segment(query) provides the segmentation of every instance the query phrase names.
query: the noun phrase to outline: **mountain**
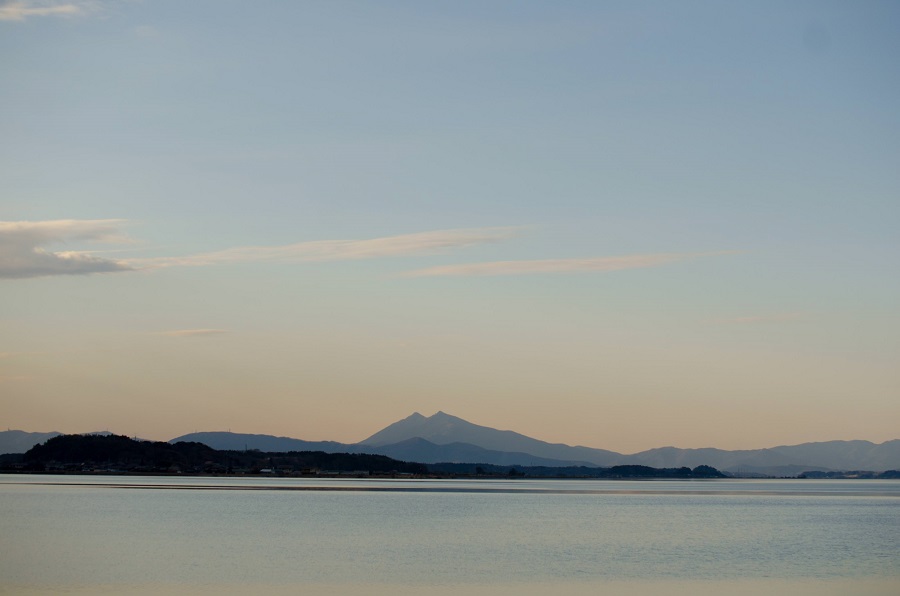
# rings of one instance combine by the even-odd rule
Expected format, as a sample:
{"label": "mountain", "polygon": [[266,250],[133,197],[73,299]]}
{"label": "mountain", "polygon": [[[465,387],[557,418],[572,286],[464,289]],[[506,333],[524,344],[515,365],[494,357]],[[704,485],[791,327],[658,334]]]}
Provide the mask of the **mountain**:
{"label": "mountain", "polygon": [[[428,418],[416,413],[385,428],[359,443],[359,447],[371,446],[376,447],[397,443],[414,438],[421,438],[438,445],[446,445],[452,443],[463,443],[480,447],[491,451],[521,453],[536,458],[543,458],[559,461],[575,461],[597,466],[610,466],[620,462],[622,455],[611,451],[543,442],[512,431],[495,429],[474,424],[443,412],[438,412]],[[491,461],[478,463],[496,463]],[[521,464],[527,462],[515,462]]]}
{"label": "mountain", "polygon": [[356,449],[364,449],[369,452],[387,456],[394,459],[431,464],[438,463],[481,463],[505,466],[513,465],[522,466],[568,467],[573,466],[591,466],[592,464],[581,461],[568,461],[538,457],[527,453],[489,450],[475,445],[460,442],[438,445],[422,438],[416,437],[395,443],[374,447],[362,445],[355,446]]}
{"label": "mountain", "polygon": [[776,466],[786,466],[797,463],[802,463],[792,459],[789,455],[776,452],[770,449],[729,451],[711,448],[691,449],[681,449],[673,447],[665,447],[652,449],[631,455],[625,457],[628,463],[651,466],[661,462],[673,467],[682,466],[690,466],[690,462],[696,461],[709,462],[716,462],[705,464],[731,471],[741,468],[745,468],[749,471],[756,471],[760,468],[768,468]]}
{"label": "mountain", "polygon": [[195,432],[171,439],[168,443],[189,442],[199,442],[217,450],[258,450],[264,452],[321,451],[329,453],[357,451],[352,446],[332,441],[307,441],[293,438],[256,434],[247,434],[227,432]]}
{"label": "mountain", "polygon": [[[805,462],[810,461],[827,462],[830,468],[841,470],[870,469],[875,470],[895,469],[900,468],[900,440],[892,440],[879,444],[875,444],[868,441],[857,440],[853,441],[834,441],[775,447],[771,450],[796,460]],[[860,467],[859,463],[867,463],[868,467]]]}
{"label": "mountain", "polygon": [[5,431],[0,431],[0,454],[15,453],[24,453],[33,447],[61,434],[58,432],[27,432],[19,430],[9,430]]}
{"label": "mountain", "polygon": [[[604,467],[615,465],[643,465],[658,468],[692,467],[707,465],[736,474],[788,476],[809,470],[869,470],[880,471],[900,468],[900,439],[877,444],[866,441],[834,441],[775,447],[767,449],[730,451],[712,448],[686,449],[663,447],[628,455],[605,450],[548,443],[513,432],[477,425],[443,412],[439,412],[429,417],[416,413],[381,430],[358,444],[357,448],[374,447],[387,453],[389,447],[417,438],[425,440],[423,457],[434,458],[445,457],[444,461],[459,461],[460,453],[477,454],[471,447],[485,448],[478,463],[489,463],[527,465],[527,457],[544,458],[558,462],[573,462]],[[401,451],[406,459],[416,459],[409,451],[410,444],[405,444]],[[468,452],[447,448],[460,443],[467,445]]]}

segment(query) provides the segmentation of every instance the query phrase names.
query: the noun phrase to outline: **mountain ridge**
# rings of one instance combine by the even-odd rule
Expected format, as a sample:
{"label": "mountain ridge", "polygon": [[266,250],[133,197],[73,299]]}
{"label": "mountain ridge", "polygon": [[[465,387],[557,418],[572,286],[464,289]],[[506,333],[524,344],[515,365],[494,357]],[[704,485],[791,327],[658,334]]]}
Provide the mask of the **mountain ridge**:
{"label": "mountain ridge", "polygon": [[56,431],[46,432],[31,432],[11,429],[6,431],[0,431],[0,454],[11,453],[23,453],[27,451],[36,444],[40,444],[51,438],[63,434]]}
{"label": "mountain ridge", "polygon": [[[170,439],[168,443],[187,442],[200,442],[220,450],[244,450],[249,449],[272,452],[305,451],[316,451],[335,452],[349,445],[333,441],[308,441],[296,438],[259,434],[237,433],[222,431],[206,431],[190,433]],[[209,445],[213,443],[219,446]]]}
{"label": "mountain ridge", "polygon": [[[418,412],[387,426],[360,442],[347,444],[333,441],[313,441],[268,435],[210,431],[186,434],[172,439],[168,443],[193,441],[203,443],[215,449],[281,452],[294,451],[323,451],[327,453],[369,453],[424,463],[480,463],[504,465],[569,466],[608,467],[618,465],[641,465],[659,468],[694,467],[707,465],[735,474],[794,475],[802,471],[863,470],[881,471],[900,468],[900,438],[878,444],[863,440],[814,442],[757,449],[732,451],[714,448],[679,448],[671,446],[655,448],[632,454],[623,454],[608,450],[546,442],[509,430],[500,430],[472,423],[441,411],[427,417]],[[0,453],[19,453],[59,433],[27,433],[23,431],[0,431]]]}

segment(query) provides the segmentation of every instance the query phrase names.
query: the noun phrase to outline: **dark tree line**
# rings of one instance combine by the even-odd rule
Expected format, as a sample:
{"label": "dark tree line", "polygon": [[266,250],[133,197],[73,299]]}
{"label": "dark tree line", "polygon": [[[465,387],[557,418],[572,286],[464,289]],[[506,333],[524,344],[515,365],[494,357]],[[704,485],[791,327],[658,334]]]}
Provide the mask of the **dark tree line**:
{"label": "dark tree line", "polygon": [[422,474],[427,472],[426,465],[395,460],[382,455],[314,452],[266,453],[254,450],[244,451],[219,451],[197,442],[180,442],[173,444],[163,442],[141,441],[118,435],[60,435],[32,448],[21,459],[19,464],[30,470],[63,469],[108,469],[137,472],[257,472],[261,470],[290,473],[317,470],[341,472],[397,473]]}
{"label": "dark tree line", "polygon": [[656,468],[638,465],[621,465],[608,468],[581,466],[558,467],[538,466],[505,466],[486,464],[442,463],[429,465],[429,469],[435,472],[450,474],[486,476],[561,478],[600,478],[611,479],[634,478],[666,478],[679,479],[702,478],[723,478],[728,477],[713,467],[702,465],[692,469],[687,467],[673,468]]}

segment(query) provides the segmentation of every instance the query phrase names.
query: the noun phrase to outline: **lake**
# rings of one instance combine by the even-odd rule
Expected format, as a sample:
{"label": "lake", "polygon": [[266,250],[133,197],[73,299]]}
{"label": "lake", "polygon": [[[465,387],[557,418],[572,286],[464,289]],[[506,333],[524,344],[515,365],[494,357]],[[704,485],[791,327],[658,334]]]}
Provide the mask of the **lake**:
{"label": "lake", "polygon": [[900,594],[900,481],[806,480],[614,481],[582,480],[408,480],[0,475],[0,592],[20,594],[76,593],[189,594],[247,593],[280,594],[476,594],[490,596],[552,593],[556,596],[598,594]]}

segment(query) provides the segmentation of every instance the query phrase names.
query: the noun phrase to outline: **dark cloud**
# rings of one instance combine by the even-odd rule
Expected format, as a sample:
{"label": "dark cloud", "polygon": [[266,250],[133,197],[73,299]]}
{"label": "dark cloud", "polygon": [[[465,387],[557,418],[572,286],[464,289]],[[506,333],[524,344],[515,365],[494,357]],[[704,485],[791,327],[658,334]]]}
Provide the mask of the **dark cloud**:
{"label": "dark cloud", "polygon": [[0,279],[17,279],[61,275],[81,275],[127,271],[134,270],[131,266],[119,261],[97,257],[88,252],[70,251],[53,252],[44,248],[49,245],[81,240],[115,242],[123,239],[116,229],[121,220],[59,220],[39,222],[0,222]]}

